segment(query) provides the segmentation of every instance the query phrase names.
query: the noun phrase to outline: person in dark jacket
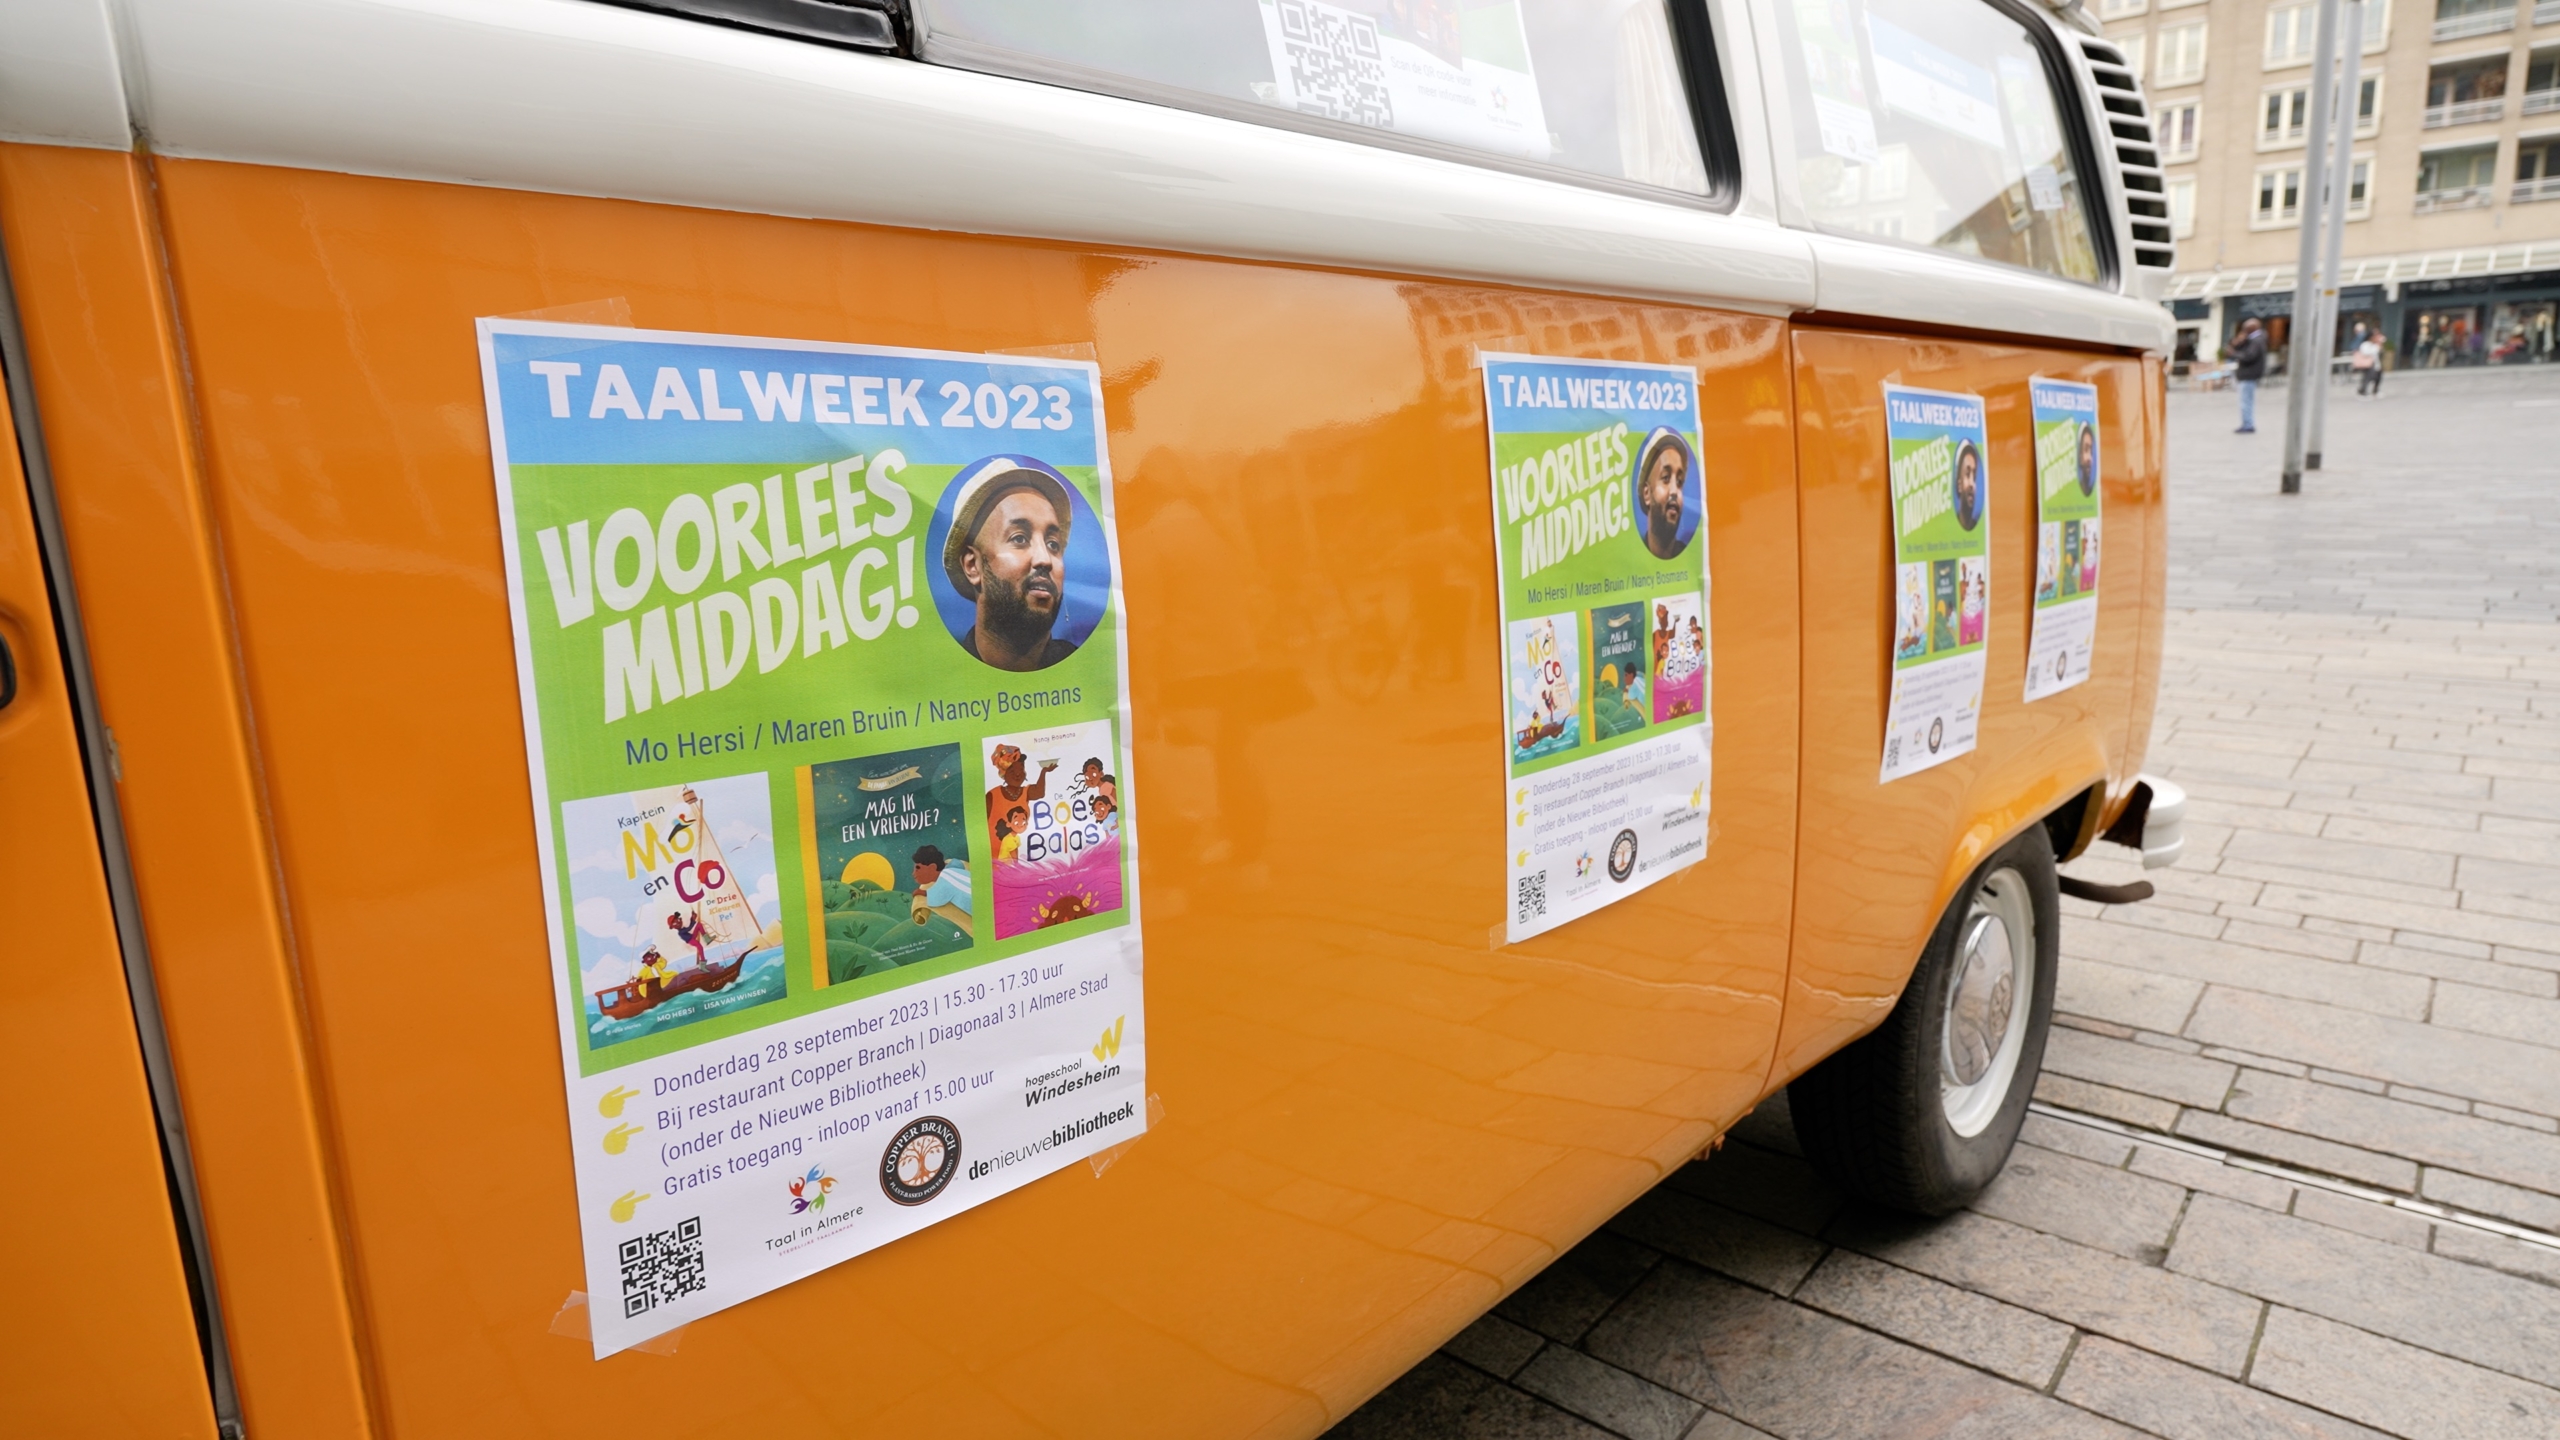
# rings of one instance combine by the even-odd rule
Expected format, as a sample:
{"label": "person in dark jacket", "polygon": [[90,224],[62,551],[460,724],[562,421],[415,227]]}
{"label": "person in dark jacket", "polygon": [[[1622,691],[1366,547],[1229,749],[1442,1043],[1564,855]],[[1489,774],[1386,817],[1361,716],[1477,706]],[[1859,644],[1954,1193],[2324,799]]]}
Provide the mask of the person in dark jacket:
{"label": "person in dark jacket", "polygon": [[2230,348],[2229,354],[2235,363],[2235,378],[2239,394],[2240,422],[2236,433],[2255,433],[2254,417],[2258,388],[2266,373],[2268,342],[2262,323],[2254,317],[2244,320]]}

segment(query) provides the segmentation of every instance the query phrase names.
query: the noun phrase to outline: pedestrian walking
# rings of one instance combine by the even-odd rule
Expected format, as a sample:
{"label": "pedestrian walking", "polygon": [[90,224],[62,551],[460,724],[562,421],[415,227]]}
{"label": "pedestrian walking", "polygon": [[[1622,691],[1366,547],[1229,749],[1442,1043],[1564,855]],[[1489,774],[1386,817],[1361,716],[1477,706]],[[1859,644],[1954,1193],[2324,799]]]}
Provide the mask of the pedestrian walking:
{"label": "pedestrian walking", "polygon": [[2239,397],[2239,424],[2236,433],[2255,433],[2255,411],[2258,388],[2266,373],[2268,345],[2262,322],[2253,317],[2243,321],[2229,352],[2235,363],[2234,376]]}
{"label": "pedestrian walking", "polygon": [[2383,347],[2377,334],[2366,332],[2354,350],[2351,366],[2357,372],[2358,386],[2356,393],[2360,397],[2378,398],[2383,370]]}

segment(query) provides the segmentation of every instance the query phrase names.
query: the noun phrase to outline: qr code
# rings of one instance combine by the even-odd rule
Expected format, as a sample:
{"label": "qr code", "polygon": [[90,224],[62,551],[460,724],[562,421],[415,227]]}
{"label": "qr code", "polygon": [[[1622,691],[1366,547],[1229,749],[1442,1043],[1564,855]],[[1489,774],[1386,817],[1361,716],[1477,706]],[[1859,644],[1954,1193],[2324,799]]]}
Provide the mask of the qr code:
{"label": "qr code", "polygon": [[1885,755],[1885,766],[1888,770],[1898,764],[1902,740],[1901,736],[1894,736],[1889,739]]}
{"label": "qr code", "polygon": [[699,1216],[684,1220],[671,1229],[624,1240],[618,1250],[623,1290],[623,1306],[626,1318],[635,1317],[655,1307],[707,1289],[707,1272]]}
{"label": "qr code", "polygon": [[1536,874],[1521,877],[1517,883],[1517,919],[1520,924],[1547,914],[1547,872],[1542,870]]}
{"label": "qr code", "polygon": [[1394,120],[1376,22],[1372,17],[1317,0],[1278,0],[1278,21],[1297,107],[1302,112],[1373,127],[1393,128]]}

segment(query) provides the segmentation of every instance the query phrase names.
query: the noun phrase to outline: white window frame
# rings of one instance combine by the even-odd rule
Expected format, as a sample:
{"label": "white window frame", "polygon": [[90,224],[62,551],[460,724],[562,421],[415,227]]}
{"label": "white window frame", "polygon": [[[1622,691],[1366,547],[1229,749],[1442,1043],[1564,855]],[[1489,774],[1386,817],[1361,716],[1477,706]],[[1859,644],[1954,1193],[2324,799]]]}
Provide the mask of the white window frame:
{"label": "white window frame", "polygon": [[[2253,230],[2272,230],[2298,227],[2301,192],[2300,178],[2303,166],[2298,160],[2290,164],[2262,165],[2253,172],[2250,183],[2249,228]],[[2295,178],[2296,205],[2290,213],[2279,207],[2271,209],[2260,207],[2260,195],[2266,193],[2268,177],[2276,177],[2275,195],[2280,199],[2282,191],[2282,177],[2289,174]]]}
{"label": "white window frame", "polygon": [[[2315,59],[2318,4],[2313,0],[2302,3],[2272,6],[2267,10],[2262,41],[2262,69],[2272,71],[2308,65]],[[2390,0],[2366,0],[2363,31],[2359,53],[2369,55],[2387,48],[2390,30]],[[2290,50],[2280,57],[2275,50],[2274,41],[2279,17],[2290,17],[2299,30],[2291,38],[2299,53]]]}
{"label": "white window frame", "polygon": [[[2311,198],[2301,179],[2305,166],[2299,159],[2291,162],[2261,165],[2252,173],[2250,191],[2250,230],[2257,231],[2299,228],[2301,205]],[[2350,162],[2349,199],[2345,215],[2350,222],[2370,218],[2374,191],[2375,160],[2372,152],[2351,152]],[[2258,200],[2265,178],[2271,176],[2295,176],[2297,204],[2291,214],[2279,209],[2271,213],[2259,208]],[[2364,195],[2359,199],[2354,194],[2354,177],[2360,170],[2364,177]]]}
{"label": "white window frame", "polygon": [[2138,32],[2119,37],[2108,37],[2125,56],[2127,67],[2138,83],[2143,81],[2146,67],[2148,32]]}
{"label": "white window frame", "polygon": [[2144,14],[2149,8],[2150,0],[2100,0],[2099,18],[2110,20]]}
{"label": "white window frame", "polygon": [[[2490,180],[2487,187],[2476,185],[2457,188],[2465,189],[2494,188],[2497,183],[2497,159],[2507,153],[2503,145],[2495,141],[2472,141],[2422,148],[2418,155],[2418,169],[2421,176],[2431,156],[2461,152],[2476,152],[2485,148],[2491,152]],[[2414,190],[2419,195],[2449,192]]]}
{"label": "white window frame", "polygon": [[[2155,33],[2157,62],[2149,83],[2162,88],[2200,83],[2205,76],[2208,53],[2208,22],[2201,19],[2174,25],[2164,25]],[[2170,70],[2172,36],[2181,41],[2176,47],[2179,69]],[[2191,36],[2192,45],[2185,43]]]}
{"label": "white window frame", "polygon": [[[2309,125],[2309,83],[2297,81],[2263,87],[2256,115],[2256,149],[2263,152],[2304,147]],[[2284,113],[2291,114],[2291,96],[2301,96],[2302,121],[2299,127],[2288,126],[2271,136],[2265,124],[2266,108],[2270,100],[2282,100],[2287,104]]]}
{"label": "white window frame", "polygon": [[[2316,2],[2272,6],[2267,10],[2262,38],[2262,69],[2272,71],[2310,64],[2315,57],[2317,9]],[[2285,51],[2279,53],[2276,43],[2280,20],[2286,30],[2289,46]]]}
{"label": "white window frame", "polygon": [[[2255,148],[2262,153],[2305,146],[2309,123],[2309,80],[2298,80],[2263,86],[2254,119],[2256,127]],[[2289,127],[2271,138],[2265,126],[2265,108],[2270,97],[2302,96],[2302,122],[2299,128]],[[2361,73],[2358,82],[2359,101],[2363,86],[2371,85],[2375,98],[2371,117],[2360,115],[2353,129],[2354,139],[2369,139],[2378,133],[2383,107],[2383,73],[2377,70]]]}
{"label": "white window frame", "polygon": [[[2155,106],[2155,136],[2164,164],[2195,160],[2199,152],[2202,129],[2201,100],[2186,99]],[[2176,142],[2176,118],[2181,112],[2191,117],[2186,144],[2182,146]]]}
{"label": "white window frame", "polygon": [[2166,183],[2165,195],[2173,241],[2191,238],[2195,230],[2197,183],[2193,176],[2170,178]]}

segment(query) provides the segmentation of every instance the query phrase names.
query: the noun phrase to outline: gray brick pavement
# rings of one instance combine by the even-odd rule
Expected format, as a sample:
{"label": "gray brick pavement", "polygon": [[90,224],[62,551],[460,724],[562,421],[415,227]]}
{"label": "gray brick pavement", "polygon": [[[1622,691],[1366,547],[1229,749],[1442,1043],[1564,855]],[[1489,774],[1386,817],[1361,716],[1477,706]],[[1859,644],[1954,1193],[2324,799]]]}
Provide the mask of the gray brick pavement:
{"label": "gray brick pavement", "polygon": [[[2560,1250],[2423,1208],[2560,1232],[2560,554],[2560,375],[2398,376],[2384,402],[2332,404],[2331,464],[2291,500],[2273,494],[2280,431],[2233,437],[2225,396],[2172,395],[2171,612],[2151,766],[2189,788],[2191,845],[2152,903],[2114,908],[2067,900],[2057,1027],[2028,1128],[2007,1172],[1968,1211],[1931,1223],[1844,1203],[1796,1155],[1779,1096],[1737,1129],[1718,1155],[1675,1174],[1336,1429],[1344,1437],[1620,1436],[1630,1440],[2016,1435],[2196,1437],[2560,1437]],[[2104,846],[2068,868],[2106,882],[2142,873]]]}

